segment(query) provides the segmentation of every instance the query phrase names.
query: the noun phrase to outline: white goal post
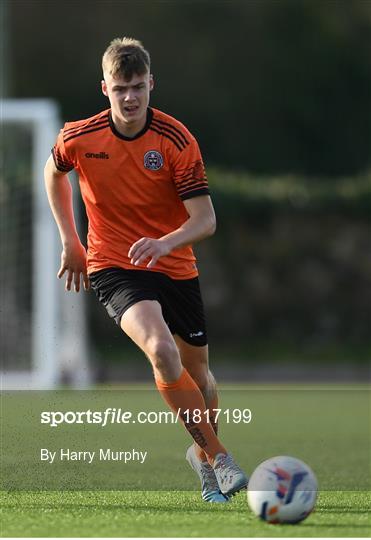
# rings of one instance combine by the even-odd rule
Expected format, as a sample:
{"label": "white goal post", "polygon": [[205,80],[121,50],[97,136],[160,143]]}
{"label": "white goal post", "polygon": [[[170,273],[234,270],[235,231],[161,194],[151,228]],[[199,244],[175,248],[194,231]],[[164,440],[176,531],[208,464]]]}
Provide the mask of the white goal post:
{"label": "white goal post", "polygon": [[[30,297],[29,321],[30,327],[30,342],[29,359],[20,363],[15,352],[13,357],[10,346],[2,348],[1,389],[54,389],[65,381],[76,387],[86,387],[90,381],[90,371],[88,363],[88,348],[85,316],[84,311],[84,295],[64,291],[64,282],[57,280],[56,274],[59,267],[61,247],[59,236],[48,203],[44,186],[43,173],[45,163],[62,125],[57,104],[50,99],[3,99],[0,103],[1,137],[3,141],[11,127],[18,126],[29,130],[31,135],[31,151],[29,177],[22,182],[29,182],[31,212],[32,218],[29,223],[31,240]],[[11,343],[6,333],[11,326],[13,334],[22,340],[23,328],[16,316],[15,322],[10,320],[17,307],[17,301],[12,301],[12,310],[7,303],[7,299],[12,297],[9,291],[9,282],[15,281],[18,295],[22,284],[15,279],[5,279],[17,271],[19,264],[13,263],[14,268],[6,270],[6,262],[3,262],[2,282],[1,286],[2,334]],[[2,155],[3,169],[0,180],[0,196],[1,208],[7,205],[7,198],[12,189],[12,181],[5,182],[6,175],[12,179],[12,173],[6,170],[6,156]],[[6,245],[14,235],[6,237],[6,223],[2,223],[2,249],[0,259],[4,260],[7,249],[18,249]],[[12,256],[13,261],[23,260],[21,256]],[[5,147],[2,143],[2,154]],[[18,211],[22,213],[22,205]]]}

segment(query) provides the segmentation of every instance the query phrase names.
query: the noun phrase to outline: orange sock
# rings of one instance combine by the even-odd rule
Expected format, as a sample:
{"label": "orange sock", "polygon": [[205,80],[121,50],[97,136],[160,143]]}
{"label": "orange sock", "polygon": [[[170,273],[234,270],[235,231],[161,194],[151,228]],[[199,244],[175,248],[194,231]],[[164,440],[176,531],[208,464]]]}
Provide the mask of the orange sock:
{"label": "orange sock", "polygon": [[208,460],[212,461],[218,453],[227,453],[226,449],[219,441],[210,423],[207,422],[207,418],[205,414],[206,408],[204,399],[200,390],[187,371],[184,368],[179,379],[172,383],[167,383],[156,378],[156,384],[159,391],[164,399],[175,413],[180,412],[179,416],[196,443],[200,446],[207,456]]}
{"label": "orange sock", "polygon": [[211,425],[213,428],[216,435],[218,434],[218,424],[216,420],[216,412],[213,410],[218,409],[218,397],[217,393],[216,393],[214,398],[212,399],[208,405],[210,420]]}
{"label": "orange sock", "polygon": [[[206,408],[209,410],[209,415],[210,423],[216,435],[218,434],[218,424],[216,420],[216,413],[214,410],[218,408],[218,396],[216,392],[214,398],[210,400]],[[198,444],[195,444],[195,451],[196,455],[200,461],[205,462],[207,458],[206,454]]]}

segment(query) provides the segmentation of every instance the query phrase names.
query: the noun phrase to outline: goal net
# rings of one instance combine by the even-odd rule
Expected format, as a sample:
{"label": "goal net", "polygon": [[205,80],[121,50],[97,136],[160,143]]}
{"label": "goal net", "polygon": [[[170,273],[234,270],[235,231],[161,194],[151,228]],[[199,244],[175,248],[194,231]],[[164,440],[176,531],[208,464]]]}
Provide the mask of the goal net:
{"label": "goal net", "polygon": [[43,169],[61,125],[57,104],[50,100],[28,100],[6,99],[0,101],[1,139],[0,206],[0,271],[1,385],[3,389],[53,389],[65,381],[74,386],[83,387],[89,383],[88,348],[84,313],[83,294],[64,293],[64,284],[56,278],[61,252],[59,236],[48,203],[43,181]]}

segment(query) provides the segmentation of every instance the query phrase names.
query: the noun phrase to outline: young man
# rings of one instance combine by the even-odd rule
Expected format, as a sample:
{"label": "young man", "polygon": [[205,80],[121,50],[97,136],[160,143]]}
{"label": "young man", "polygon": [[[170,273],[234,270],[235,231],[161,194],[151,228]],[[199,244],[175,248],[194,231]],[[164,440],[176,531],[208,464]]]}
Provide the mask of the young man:
{"label": "young man", "polygon": [[[91,286],[109,314],[129,337],[141,348],[151,362],[157,387],[172,410],[178,411],[194,442],[187,452],[187,460],[201,478],[203,500],[214,502],[227,502],[230,495],[247,486],[247,477],[235,463],[217,437],[217,428],[213,411],[218,405],[215,381],[208,367],[208,349],[203,307],[198,281],[198,274],[191,245],[213,234],[215,230],[215,217],[201,156],[196,140],[182,124],[167,114],[149,107],[149,97],[154,84],[150,69],[150,56],[139,41],[130,38],[114,39],[104,53],[102,91],[108,98],[111,108],[85,120],[66,123],[59,135],[45,168],[45,180],[48,197],[60,234],[63,247],[59,279],[66,273],[66,289],[70,291],[73,281],[75,290],[79,292],[81,275],[86,290]],[[78,173],[81,192],[86,208],[89,224],[87,254],[76,232],[72,207],[71,188],[67,175],[74,167]],[[191,413],[197,409],[202,413],[198,416]]]}

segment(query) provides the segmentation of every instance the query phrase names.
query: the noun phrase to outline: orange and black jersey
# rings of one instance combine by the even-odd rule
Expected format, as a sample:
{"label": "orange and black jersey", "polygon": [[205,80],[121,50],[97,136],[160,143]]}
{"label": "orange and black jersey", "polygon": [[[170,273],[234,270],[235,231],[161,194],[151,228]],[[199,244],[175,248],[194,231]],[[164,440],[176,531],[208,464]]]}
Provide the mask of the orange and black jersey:
{"label": "orange and black jersey", "polygon": [[[86,120],[66,123],[59,135],[52,152],[56,166],[61,171],[66,173],[75,168],[79,176],[80,187],[89,220],[88,241],[88,273],[114,266],[130,269],[145,269],[147,261],[140,266],[133,267],[127,254],[131,245],[141,237],[159,238],[178,228],[189,218],[182,200],[209,194],[208,186],[201,154],[196,140],[183,124],[159,110],[149,108],[145,127],[133,138],[125,137],[116,130],[109,109]],[[175,279],[188,279],[198,275],[192,247],[183,247],[160,259],[152,270],[163,272]]]}

